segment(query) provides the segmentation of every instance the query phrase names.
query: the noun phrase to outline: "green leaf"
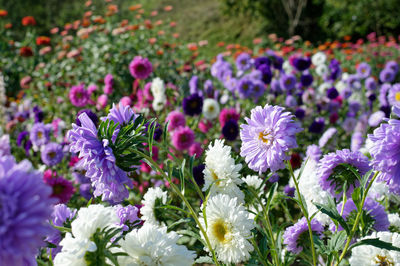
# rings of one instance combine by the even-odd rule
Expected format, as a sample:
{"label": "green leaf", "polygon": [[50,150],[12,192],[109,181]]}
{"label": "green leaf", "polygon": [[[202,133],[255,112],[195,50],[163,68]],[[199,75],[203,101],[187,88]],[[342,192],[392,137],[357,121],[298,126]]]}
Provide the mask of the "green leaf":
{"label": "green leaf", "polygon": [[391,251],[395,251],[400,252],[400,248],[392,245],[391,243],[383,241],[378,238],[372,238],[368,239],[365,239],[361,240],[354,244],[350,246],[349,250],[350,250],[355,247],[363,245],[370,245],[378,248],[385,249]]}
{"label": "green leaf", "polygon": [[267,212],[269,211],[269,207],[272,201],[273,197],[274,196],[278,186],[278,182],[275,182],[271,187],[269,191],[268,197],[267,199],[266,208]]}
{"label": "green leaf", "polygon": [[342,249],[345,243],[347,236],[345,231],[341,231],[337,233],[336,233],[329,238],[327,245],[328,249],[330,252],[334,251],[338,251]]}
{"label": "green leaf", "polygon": [[195,263],[198,264],[214,264],[214,262],[212,258],[207,256],[201,256],[195,260]]}
{"label": "green leaf", "polygon": [[191,218],[183,218],[179,220],[169,225],[168,224],[168,228],[167,226],[168,230],[170,230],[174,227],[180,224],[184,223],[188,223],[194,220]]}
{"label": "green leaf", "polygon": [[343,218],[339,213],[336,208],[335,204],[332,197],[328,197],[328,204],[313,203],[321,212],[327,215],[332,219],[338,223],[343,227],[347,234],[350,234],[350,230],[346,222]]}

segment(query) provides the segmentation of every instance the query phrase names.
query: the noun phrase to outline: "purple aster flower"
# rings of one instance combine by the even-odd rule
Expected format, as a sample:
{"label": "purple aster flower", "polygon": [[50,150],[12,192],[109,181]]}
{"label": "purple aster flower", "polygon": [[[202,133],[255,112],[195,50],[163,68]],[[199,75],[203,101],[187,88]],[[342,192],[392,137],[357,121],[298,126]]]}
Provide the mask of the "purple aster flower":
{"label": "purple aster flower", "polygon": [[253,89],[254,85],[253,80],[248,78],[249,77],[242,77],[238,82],[238,87],[237,85],[239,96],[242,98],[248,98],[253,93]]}
{"label": "purple aster flower", "polygon": [[260,69],[258,68],[262,65],[266,65],[270,66],[271,64],[271,60],[267,57],[259,57],[255,59],[254,65],[256,69]]}
{"label": "purple aster flower", "polygon": [[289,94],[288,94],[285,99],[285,104],[287,107],[291,107],[293,108],[297,106],[297,100],[293,95]]}
{"label": "purple aster flower", "polygon": [[272,174],[268,180],[269,183],[273,183],[278,182],[280,178],[279,175],[280,174],[275,173],[273,174]]}
{"label": "purple aster flower", "polygon": [[305,117],[306,113],[304,109],[299,107],[299,108],[296,109],[295,113],[296,119],[297,117],[300,121],[301,120]]}
{"label": "purple aster flower", "polygon": [[247,53],[240,53],[236,59],[236,65],[237,69],[241,71],[245,71],[249,70],[252,66],[251,60],[251,56]]}
{"label": "purple aster flower", "polygon": [[198,86],[199,80],[198,76],[194,75],[193,75],[189,81],[190,94],[198,93]]}
{"label": "purple aster flower", "polygon": [[294,197],[295,189],[296,188],[289,186],[291,185],[286,185],[284,188],[284,193],[289,197]]}
{"label": "purple aster flower", "polygon": [[377,84],[374,78],[372,77],[368,77],[365,81],[365,86],[367,89],[368,90],[373,91],[377,89]]}
{"label": "purple aster flower", "polygon": [[253,96],[257,99],[262,96],[263,96],[266,90],[266,87],[264,83],[260,80],[254,80],[253,84],[253,88],[252,92]]}
{"label": "purple aster flower", "polygon": [[42,122],[44,117],[44,114],[42,110],[37,106],[36,105],[33,109],[35,121],[35,123]]}
{"label": "purple aster flower", "polygon": [[282,74],[279,80],[280,86],[283,89],[288,91],[293,89],[295,87],[296,83],[296,77],[294,75],[290,74],[286,75],[287,74]]}
{"label": "purple aster flower", "polygon": [[[385,211],[384,207],[370,197],[367,197],[363,206],[363,210],[367,212],[367,215],[371,217],[375,222],[373,228],[377,231],[387,231],[390,225],[387,214]],[[345,220],[349,220],[350,217],[355,218],[357,212],[357,208],[352,199],[351,198],[346,201],[343,210],[343,215],[342,215]],[[343,203],[342,201],[337,207],[338,212],[340,213],[342,209]],[[334,232],[336,228],[335,225],[332,223],[329,228]],[[338,230],[341,231],[344,229],[339,225]]]}
{"label": "purple aster flower", "polygon": [[337,133],[337,129],[333,127],[329,128],[323,133],[323,134],[319,140],[319,147],[321,148],[325,146],[333,136]]}
{"label": "purple aster flower", "polygon": [[4,135],[0,137],[0,157],[2,156],[11,155],[11,151],[10,140],[9,135]]}
{"label": "purple aster flower", "polygon": [[338,60],[334,59],[332,59],[329,66],[330,70],[330,74],[328,78],[329,80],[334,81],[340,77],[342,71],[341,70],[340,64]]}
{"label": "purple aster flower", "polygon": [[389,91],[388,98],[389,104],[392,106],[400,107],[400,84],[398,83],[396,84],[394,84]]}
{"label": "purple aster flower", "polygon": [[355,74],[351,75],[349,75],[349,76],[346,80],[347,86],[353,91],[358,91],[362,89],[362,86],[358,76]]}
{"label": "purple aster flower", "polygon": [[311,59],[307,57],[303,58],[304,57],[297,57],[293,59],[293,66],[299,71],[303,71],[308,69],[311,65]]}
{"label": "purple aster flower", "polygon": [[311,74],[307,73],[303,73],[300,78],[301,85],[304,87],[306,87],[310,86],[313,82],[313,76]]}
{"label": "purple aster flower", "polygon": [[[369,151],[372,157],[372,165],[375,170],[380,171],[379,178],[389,183],[391,179],[400,180],[400,120],[391,119],[386,123],[382,123],[379,128],[375,129],[373,133],[368,135],[369,141],[371,139],[372,145]],[[396,183],[400,183],[400,182],[396,181]]]}
{"label": "purple aster flower", "polygon": [[388,61],[385,65],[385,69],[388,68],[386,69],[391,69],[393,70],[396,75],[399,69],[399,66],[397,62],[395,61]]}
{"label": "purple aster flower", "polygon": [[30,134],[30,139],[34,145],[39,146],[40,146],[44,145],[48,143],[50,139],[50,128],[46,125],[42,123],[35,123],[32,128]]}
{"label": "purple aster flower", "polygon": [[26,160],[17,164],[12,156],[4,156],[0,158],[0,204],[1,208],[0,217],[0,261],[2,265],[36,265],[36,257],[39,248],[45,246],[44,238],[51,232],[51,227],[47,222],[51,216],[52,210],[51,206],[56,202],[50,198],[51,188],[44,184],[41,173],[33,169],[30,163]]}
{"label": "purple aster flower", "polygon": [[272,73],[271,69],[269,65],[264,64],[259,67],[259,71],[261,72],[261,77],[262,81],[266,84],[269,84],[271,82],[273,74]]}
{"label": "purple aster flower", "polygon": [[222,129],[222,133],[225,139],[232,141],[236,139],[238,137],[239,133],[239,127],[237,121],[233,119],[229,119],[224,125]]}
{"label": "purple aster flower", "polygon": [[97,127],[98,123],[98,119],[99,120],[97,116],[94,112],[89,109],[84,109],[80,110],[77,114],[76,118],[76,122],[75,123],[79,126],[81,126],[80,120],[78,118],[82,113],[86,113],[88,116],[93,122]]}
{"label": "purple aster flower", "polygon": [[112,109],[111,109],[106,117],[102,117],[101,120],[104,121],[109,120],[114,122],[115,123],[119,123],[119,125],[126,124],[131,122],[135,120],[137,116],[134,112],[130,106],[125,106],[121,103],[117,104],[119,105],[113,104],[113,105]]}
{"label": "purple aster flower", "polygon": [[[304,249],[302,248],[308,246],[309,242],[309,234],[308,230],[309,230],[306,218],[304,217],[297,221],[297,223],[292,226],[288,227],[283,234],[284,244],[287,245],[287,250],[295,254],[298,254]],[[312,219],[310,222],[311,226],[311,230],[320,238],[324,229],[323,225],[316,219]]]}
{"label": "purple aster flower", "polygon": [[371,68],[369,64],[365,62],[361,62],[357,67],[357,74],[360,78],[364,79],[370,76],[371,74]]}
{"label": "purple aster flower", "polygon": [[323,129],[324,131],[325,123],[325,119],[321,117],[319,117],[314,120],[309,127],[309,132],[314,133],[322,133]]}
{"label": "purple aster flower", "polygon": [[272,106],[267,104],[264,107],[258,106],[251,110],[251,118],[245,118],[247,124],[241,124],[240,136],[242,143],[240,156],[243,156],[250,169],[260,172],[264,172],[270,169],[274,172],[285,167],[284,161],[291,159],[287,152],[291,149],[297,147],[295,134],[303,130],[299,124],[293,120],[293,116],[288,112],[284,112],[284,108],[279,106]]}
{"label": "purple aster flower", "polygon": [[228,80],[224,81],[224,85],[226,89],[227,89],[231,92],[233,93],[237,90],[238,80],[236,78],[230,77]]}
{"label": "purple aster flower", "polygon": [[326,92],[328,98],[332,100],[338,97],[339,95],[339,93],[335,87],[330,87],[332,88],[329,88]]}
{"label": "purple aster flower", "polygon": [[129,192],[126,187],[132,187],[133,185],[126,173],[115,164],[116,162],[112,149],[108,145],[108,140],[100,140],[97,138],[98,132],[92,120],[83,112],[79,117],[82,126],[72,124],[73,129],[68,132],[68,137],[71,142],[70,151],[74,153],[79,153],[79,157],[82,158],[78,163],[86,172],[86,176],[91,179],[94,189],[94,196],[102,196],[102,200],[117,202],[121,201],[129,196]]}
{"label": "purple aster flower", "polygon": [[20,132],[17,138],[17,142],[16,140],[17,146],[21,147],[19,146],[22,146],[26,141],[28,137],[29,139],[29,132],[27,131],[24,131]]}
{"label": "purple aster flower", "polygon": [[282,89],[280,85],[280,84],[279,80],[273,79],[271,82],[271,92],[272,92],[278,95],[278,94],[282,93],[283,90]]}
{"label": "purple aster flower", "polygon": [[[153,137],[154,140],[159,141],[161,140],[161,137],[163,133],[163,129],[162,129],[160,124],[156,122],[155,122],[156,124]],[[150,122],[148,122],[145,124],[145,128],[144,133],[147,133],[149,128]],[[153,123],[150,124],[153,125]]]}
{"label": "purple aster flower", "polygon": [[53,142],[49,142],[51,143],[46,144],[41,152],[41,158],[42,162],[48,166],[52,166],[56,165],[61,162],[64,156],[63,152],[63,148],[60,144]]}
{"label": "purple aster flower", "polygon": [[389,105],[387,97],[389,90],[391,90],[391,85],[387,83],[386,83],[381,86],[380,91],[378,98],[381,106],[387,106]]}
{"label": "purple aster flower", "polygon": [[362,146],[364,142],[364,138],[362,133],[360,132],[356,132],[352,134],[351,141],[351,151],[359,151]]}
{"label": "purple aster flower", "polygon": [[396,73],[390,68],[385,68],[380,72],[379,77],[380,81],[383,83],[390,83],[394,81]]}
{"label": "purple aster flower", "polygon": [[371,114],[371,115],[368,120],[368,122],[369,126],[374,127],[376,127],[382,122],[385,117],[385,113],[383,111],[379,110]]}
{"label": "purple aster flower", "polygon": [[317,162],[319,161],[322,155],[322,152],[319,146],[314,144],[307,146],[306,154],[306,158],[313,160]]}
{"label": "purple aster flower", "polygon": [[123,226],[121,230],[125,231],[129,230],[129,226],[125,224],[127,223],[130,224],[136,223],[134,222],[141,220],[138,218],[138,214],[139,210],[136,206],[129,205],[125,207],[118,205],[117,208],[116,212],[120,220],[120,224],[118,225]]}
{"label": "purple aster flower", "polygon": [[341,174],[336,174],[336,171],[340,171],[342,167],[341,164],[347,164],[352,166],[359,172],[360,176],[364,176],[371,168],[367,157],[357,151],[351,151],[347,149],[342,150],[338,150],[334,153],[327,154],[320,160],[317,171],[317,175],[321,188],[329,192],[334,196],[340,197],[345,183],[347,183],[346,191],[349,196],[353,190],[359,183],[358,179],[354,176],[352,180],[344,180]]}
{"label": "purple aster flower", "polygon": [[172,143],[175,148],[179,150],[185,150],[187,149],[193,144],[195,137],[193,130],[186,126],[187,127],[181,127],[175,130],[172,136]]}
{"label": "purple aster flower", "polygon": [[186,115],[193,116],[198,115],[202,113],[203,101],[203,97],[202,97],[196,93],[194,94],[193,94],[184,98],[182,104],[184,112]]}

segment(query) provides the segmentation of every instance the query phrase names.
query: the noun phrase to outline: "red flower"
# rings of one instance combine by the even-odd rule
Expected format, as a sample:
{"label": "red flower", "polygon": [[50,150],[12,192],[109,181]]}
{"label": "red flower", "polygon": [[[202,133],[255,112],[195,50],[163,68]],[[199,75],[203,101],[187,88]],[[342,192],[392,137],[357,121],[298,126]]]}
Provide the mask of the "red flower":
{"label": "red flower", "polygon": [[29,47],[21,47],[20,50],[20,55],[24,57],[29,57],[33,55],[33,52],[31,48]]}
{"label": "red flower", "polygon": [[25,26],[32,26],[36,25],[36,21],[33,16],[27,16],[23,18],[22,19],[22,25]]}
{"label": "red flower", "polygon": [[0,17],[4,17],[8,15],[8,12],[5,10],[0,9]]}
{"label": "red flower", "polygon": [[39,45],[50,45],[50,38],[45,36],[40,36],[36,38],[36,44]]}

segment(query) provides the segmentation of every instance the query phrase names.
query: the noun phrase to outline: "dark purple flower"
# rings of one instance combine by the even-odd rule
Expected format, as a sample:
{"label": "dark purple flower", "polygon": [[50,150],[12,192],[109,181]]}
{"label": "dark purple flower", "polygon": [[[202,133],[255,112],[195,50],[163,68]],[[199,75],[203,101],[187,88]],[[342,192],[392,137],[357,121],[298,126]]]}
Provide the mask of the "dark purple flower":
{"label": "dark purple flower", "polygon": [[184,98],[182,104],[184,112],[186,115],[193,116],[198,115],[202,113],[203,102],[203,98],[196,93],[194,94],[193,94]]}
{"label": "dark purple flower", "polygon": [[253,96],[257,99],[262,96],[263,96],[266,90],[266,85],[260,80],[254,80],[253,84],[253,88],[252,92]]}
{"label": "dark purple flower", "polygon": [[377,84],[374,78],[372,77],[368,77],[365,81],[365,86],[367,89],[368,90],[369,90],[373,91],[377,89]]}
{"label": "dark purple flower", "polygon": [[[287,246],[287,250],[295,254],[299,254],[305,246],[308,246],[309,242],[309,234],[308,230],[309,230],[306,218],[304,216],[294,225],[287,228],[286,229],[283,235],[283,243]],[[310,222],[311,226],[311,230],[320,238],[324,229],[323,225],[316,219],[312,219]]]}
{"label": "dark purple flower", "polygon": [[299,71],[303,71],[307,69],[311,66],[311,59],[307,57],[305,58],[299,57],[295,57],[293,61],[293,66]]}
{"label": "dark purple flower", "polygon": [[43,111],[37,106],[36,105],[33,109],[35,121],[35,123],[41,122],[43,121],[44,115]]}
{"label": "dark purple flower", "polygon": [[335,87],[330,87],[332,88],[329,88],[326,92],[328,98],[330,99],[334,99],[338,97],[339,95],[339,93]]}
{"label": "dark purple flower", "polygon": [[289,186],[291,185],[286,185],[284,188],[284,193],[289,197],[294,197],[295,189],[296,188]]}
{"label": "dark purple flower", "polygon": [[329,66],[330,70],[330,74],[328,78],[329,80],[334,81],[339,78],[342,72],[341,69],[339,61],[335,60],[337,59],[332,59]]}
{"label": "dark purple flower", "polygon": [[296,117],[300,120],[302,120],[305,116],[305,111],[304,109],[299,107],[299,108],[296,109],[295,113],[294,113]]}
{"label": "dark purple flower", "polygon": [[325,126],[325,122],[324,118],[320,117],[321,118],[316,118],[309,127],[309,132],[318,134],[323,132]]}
{"label": "dark purple flower", "polygon": [[229,119],[224,125],[222,129],[222,133],[225,139],[232,141],[236,139],[238,137],[239,133],[239,127],[237,121],[233,119]]}
{"label": "dark purple flower", "polygon": [[240,97],[243,98],[248,98],[253,93],[253,89],[254,85],[253,80],[247,77],[242,77],[238,82],[238,92]]}
{"label": "dark purple flower", "polygon": [[256,69],[260,69],[258,68],[262,65],[265,65],[270,66],[271,64],[271,60],[267,57],[259,57],[255,59],[254,65]]}
{"label": "dark purple flower", "polygon": [[259,71],[261,72],[261,77],[262,81],[266,84],[269,84],[271,82],[272,78],[273,75],[269,65],[264,64],[259,67]]}
{"label": "dark purple flower", "polygon": [[290,74],[286,75],[287,74],[282,74],[279,80],[281,88],[288,91],[293,89],[295,87],[296,83],[296,77],[294,75]]}
{"label": "dark purple flower", "polygon": [[311,85],[313,81],[313,76],[310,74],[305,74],[303,73],[300,78],[301,85],[304,87],[307,87]]}
{"label": "dark purple flower", "polygon": [[53,142],[49,142],[51,143],[46,144],[41,152],[41,158],[42,162],[48,166],[52,166],[56,165],[61,162],[64,156],[63,149],[63,148],[60,144]]}
{"label": "dark purple flower", "polygon": [[205,168],[205,164],[201,164],[194,167],[193,168],[193,176],[198,186],[201,187],[204,185],[204,175],[203,171]]}
{"label": "dark purple flower", "polygon": [[23,132],[20,132],[17,138],[17,144],[19,147],[23,145],[29,136],[29,132],[25,131],[21,131]]}
{"label": "dark purple flower", "polygon": [[76,118],[76,122],[75,123],[79,126],[81,126],[80,120],[78,118],[82,113],[86,113],[88,116],[97,127],[98,123],[98,119],[99,120],[96,114],[89,109],[84,109],[80,110],[77,114]]}
{"label": "dark purple flower", "polygon": [[2,265],[36,265],[36,257],[39,248],[45,245],[44,239],[51,231],[51,226],[47,223],[51,216],[52,210],[51,206],[56,202],[50,198],[51,192],[51,188],[44,184],[41,173],[33,169],[30,163],[26,160],[17,164],[12,156],[0,157],[0,204],[1,208],[0,217],[0,261]]}

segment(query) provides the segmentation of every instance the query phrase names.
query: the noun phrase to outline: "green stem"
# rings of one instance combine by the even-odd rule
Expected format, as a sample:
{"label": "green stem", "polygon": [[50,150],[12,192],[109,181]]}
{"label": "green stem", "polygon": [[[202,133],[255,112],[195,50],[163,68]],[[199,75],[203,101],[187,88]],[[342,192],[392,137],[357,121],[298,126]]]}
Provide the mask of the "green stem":
{"label": "green stem", "polygon": [[276,250],[276,242],[274,238],[272,227],[269,219],[268,212],[264,205],[261,201],[256,191],[251,187],[249,187],[250,192],[252,193],[254,197],[262,208],[263,210],[264,217],[265,223],[266,226],[271,240],[271,250],[273,250],[274,255],[275,265],[279,266],[280,264],[278,254]]}
{"label": "green stem", "polygon": [[250,240],[252,243],[259,257],[259,259],[262,264],[262,265],[266,266],[268,265],[265,261],[259,248],[258,247],[258,246],[254,238],[254,235],[253,238],[250,239]]}
{"label": "green stem", "polygon": [[338,266],[345,256],[347,251],[348,251],[351,241],[358,227],[359,222],[361,217],[362,211],[363,213],[363,208],[368,192],[370,189],[373,183],[377,177],[379,173],[379,171],[377,171],[372,178],[363,194],[361,205],[361,207],[358,211],[355,221],[355,222],[349,235],[348,236],[347,241],[343,250],[339,258],[339,259],[335,265]]}
{"label": "green stem", "polygon": [[298,183],[295,176],[294,175],[293,170],[290,164],[290,162],[288,162],[288,167],[290,171],[292,177],[295,184],[296,189],[300,207],[306,219],[308,227],[311,249],[312,253],[313,265],[316,266],[316,262],[317,262],[315,247],[314,248],[313,232],[311,227],[311,223],[309,217],[308,218],[308,213],[304,206],[300,192]]}
{"label": "green stem", "polygon": [[[172,182],[169,182],[170,186],[173,190],[181,199],[185,204],[189,210],[200,230],[203,235],[209,250],[212,254],[213,259],[216,265],[219,266],[219,263],[216,257],[215,251],[214,251],[210,242],[207,234],[200,222],[194,210],[190,204],[184,196],[180,191],[178,187]],[[170,179],[165,173],[153,159],[147,155],[137,150],[133,151],[144,158],[156,168],[163,176],[166,180],[171,181]]]}

